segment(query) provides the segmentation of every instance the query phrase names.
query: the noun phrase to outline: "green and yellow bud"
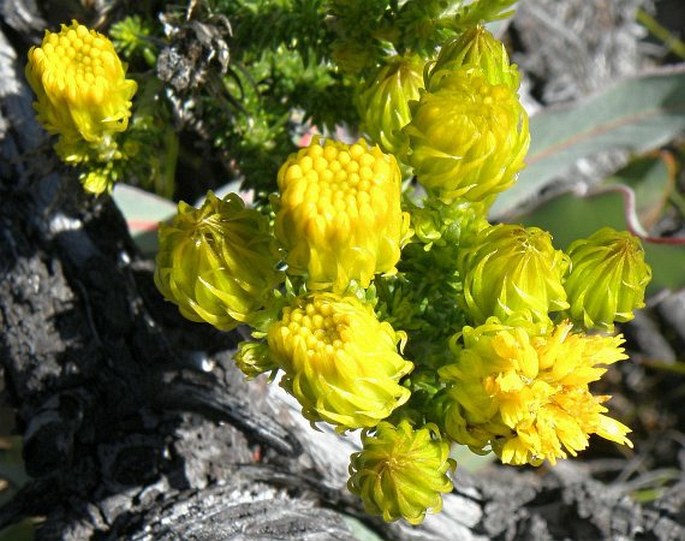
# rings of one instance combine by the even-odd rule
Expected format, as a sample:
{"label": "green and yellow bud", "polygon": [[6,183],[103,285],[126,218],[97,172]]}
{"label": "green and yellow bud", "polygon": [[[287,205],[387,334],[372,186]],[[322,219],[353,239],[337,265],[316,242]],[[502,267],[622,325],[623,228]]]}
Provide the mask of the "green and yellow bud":
{"label": "green and yellow bud", "polygon": [[441,436],[437,427],[431,424],[415,430],[408,421],[404,420],[396,427],[387,422],[380,423],[372,433],[366,432],[362,435],[363,451],[351,455],[349,490],[360,497],[368,513],[381,516],[388,522],[402,518],[414,525],[421,523],[427,511],[438,512],[442,509],[442,494],[450,492],[453,486],[448,474],[456,465],[449,457],[449,444]]}
{"label": "green and yellow bud", "polygon": [[477,328],[465,327],[462,334],[451,341],[450,347],[456,361],[441,368],[438,373],[447,386],[447,397],[443,420],[445,433],[455,441],[469,446],[476,452],[494,451],[504,463],[540,465],[546,459],[552,464],[569,454],[573,456],[588,446],[589,436],[594,434],[619,444],[633,446],[626,436],[630,431],[626,426],[606,415],[607,409],[603,404],[611,397],[592,395],[588,386],[606,373],[606,366],[627,358],[621,345],[624,339],[620,336],[592,336],[572,332],[571,324],[566,322],[547,330],[531,325],[506,325],[493,318]]}
{"label": "green and yellow bud", "polygon": [[248,379],[252,379],[266,372],[270,372],[278,369],[278,365],[271,358],[267,344],[263,341],[242,341],[238,346],[234,359],[237,366]]}
{"label": "green and yellow bud", "polygon": [[482,26],[477,26],[450,40],[442,47],[435,63],[431,68],[426,78],[426,88],[432,92],[442,87],[442,78],[459,70],[466,71],[480,70],[490,85],[504,85],[514,92],[518,89],[520,81],[519,73],[516,65],[510,63],[508,54],[503,43],[495,38],[489,31]]}
{"label": "green and yellow bud", "polygon": [[459,253],[457,267],[463,281],[464,299],[469,314],[476,324],[484,323],[492,315],[504,321],[513,316],[522,316],[536,322],[549,322],[549,312],[561,311],[569,307],[562,282],[569,265],[569,258],[561,251],[553,248],[551,234],[538,228],[507,224],[499,224],[481,230],[464,244]]}
{"label": "green and yellow bud", "polygon": [[61,144],[57,149],[64,161],[83,161],[78,156],[84,152],[78,145],[83,141],[95,146],[112,146],[110,139],[113,135],[126,129],[131,112],[131,99],[137,88],[136,82],[126,78],[126,67],[119,59],[110,40],[103,35],[72,20],[71,26],[62,25],[60,32],[46,32],[40,47],[32,47],[28,54],[28,63],[25,70],[27,79],[38,100],[34,103],[38,119],[50,134],[60,134]]}
{"label": "green and yellow bud", "polygon": [[362,130],[386,152],[399,156],[403,153],[407,138],[401,130],[411,120],[410,101],[419,99],[420,91],[423,87],[423,78],[424,60],[417,56],[395,56],[390,59],[364,87],[359,94],[357,105],[360,114]]}
{"label": "green and yellow bud", "polygon": [[651,278],[651,269],[644,259],[644,251],[638,238],[625,231],[620,232],[608,227],[602,229],[585,239],[579,239],[571,244],[568,251],[571,261],[571,271],[564,285],[570,305],[569,313],[573,320],[589,329],[595,328],[612,330],[614,322],[626,322],[634,317],[634,310],[644,307],[645,290]]}
{"label": "green and yellow bud", "polygon": [[301,403],[304,416],[312,422],[324,420],[342,430],[373,427],[391,414],[393,410],[408,400],[410,391],[400,384],[400,380],[413,369],[413,364],[402,357],[397,348],[405,339],[404,333],[394,331],[389,323],[379,321],[370,306],[364,304],[355,297],[345,297],[332,293],[319,293],[296,299],[291,306],[285,307],[281,319],[271,324],[268,330],[267,339],[271,357],[285,373],[280,384]]}
{"label": "green and yellow bud", "polygon": [[309,288],[315,289],[332,288],[341,292],[355,279],[363,288],[368,286],[376,273],[393,273],[400,256],[400,248],[408,236],[409,215],[400,208],[401,176],[395,157],[382,152],[378,146],[369,146],[363,139],[352,145],[326,140],[302,149],[288,158],[278,173],[278,185],[280,192],[275,224],[275,235],[287,251],[287,261],[289,273],[307,276]]}
{"label": "green and yellow bud", "polygon": [[177,216],[168,224],[159,224],[159,246],[154,277],[156,286],[166,299],[178,305],[181,314],[192,321],[209,323],[221,330],[230,330],[242,322],[249,322],[252,316],[264,306],[273,290],[283,280],[282,273],[277,270],[278,256],[267,218],[254,209],[246,208],[241,198],[235,194],[229,194],[221,201],[210,191],[201,208],[197,209],[183,202],[179,203]]}
{"label": "green and yellow bud", "polygon": [[528,116],[519,101],[515,91],[504,85],[491,85],[480,70],[458,70],[441,77],[439,88],[434,91],[422,91],[419,101],[412,105],[412,121],[403,129],[409,140],[408,162],[413,168],[420,183],[446,201],[462,198],[472,201],[490,200],[496,194],[510,187],[523,167],[529,143]]}

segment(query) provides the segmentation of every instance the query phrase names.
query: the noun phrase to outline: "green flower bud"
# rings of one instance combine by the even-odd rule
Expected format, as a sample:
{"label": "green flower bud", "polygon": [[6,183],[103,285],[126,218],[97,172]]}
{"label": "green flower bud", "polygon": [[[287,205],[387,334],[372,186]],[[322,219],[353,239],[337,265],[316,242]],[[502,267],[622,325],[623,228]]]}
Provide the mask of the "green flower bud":
{"label": "green flower bud", "polygon": [[565,283],[572,319],[588,328],[612,329],[614,322],[623,322],[631,320],[634,316],[633,310],[644,307],[645,289],[651,278],[651,269],[644,259],[644,251],[638,238],[625,231],[620,232],[606,226],[586,239],[575,240],[567,250],[571,260],[571,271]]}
{"label": "green flower bud", "polygon": [[518,171],[523,168],[529,141],[528,118],[514,91],[507,86],[490,84],[480,70],[458,70],[442,78],[439,88],[434,92],[423,91],[418,102],[413,104],[412,121],[403,129],[409,140],[408,164],[413,167],[420,183],[429,190],[435,191],[443,200],[450,201],[460,197],[472,201],[481,201],[508,188],[515,182]]}
{"label": "green flower bud", "polygon": [[423,74],[424,60],[417,56],[404,57],[396,56],[389,60],[365,86],[361,91],[357,101],[357,105],[362,121],[362,129],[386,152],[399,155],[406,144],[406,136],[400,131],[411,119],[409,104],[410,100],[419,100],[419,90],[423,87]]}
{"label": "green flower bud", "polygon": [[177,216],[168,224],[161,224],[159,231],[159,247],[154,278],[156,286],[166,299],[177,304],[182,315],[193,321],[206,321],[221,330],[232,330],[241,322],[248,322],[252,314],[263,307],[270,293],[282,280],[282,274],[276,268],[278,259],[274,241],[269,230],[268,219],[257,211],[246,207],[238,194],[229,194],[221,201],[210,191],[201,209],[197,209],[183,202],[179,203]]}
{"label": "green flower bud", "polygon": [[504,44],[498,40],[487,30],[481,26],[477,26],[450,40],[443,46],[436,61],[427,77],[426,87],[431,91],[435,91],[440,88],[442,79],[447,75],[458,70],[471,70],[479,68],[490,85],[504,85],[514,91],[519,88],[520,77],[516,65],[510,64],[508,55]]}
{"label": "green flower bud", "polygon": [[476,323],[482,323],[493,315],[504,321],[515,314],[524,316],[530,320],[543,323],[549,321],[549,312],[564,310],[569,306],[566,300],[566,293],[562,285],[563,278],[569,265],[568,256],[553,247],[550,234],[536,227],[525,228],[518,225],[500,224],[482,230],[465,244],[459,254],[457,265],[463,280],[464,299],[470,315]]}
{"label": "green flower bud", "polygon": [[400,380],[413,369],[413,364],[403,358],[397,349],[407,337],[404,333],[395,331],[389,323],[378,321],[371,307],[351,296],[344,297],[331,293],[320,293],[295,300],[293,304],[284,308],[282,318],[269,326],[267,337],[270,353],[273,359],[286,372],[280,384],[299,401],[303,408],[303,415],[313,422],[323,420],[335,425],[341,430],[374,427],[409,399],[410,391],[400,384]]}
{"label": "green flower bud", "polygon": [[412,428],[408,421],[404,420],[396,427],[387,422],[380,422],[372,435],[366,431],[362,436],[363,450],[351,456],[349,490],[360,497],[368,513],[382,516],[388,522],[403,518],[411,524],[418,524],[422,522],[428,509],[438,513],[442,507],[442,493],[450,492],[454,486],[446,473],[455,467],[454,461],[449,458],[449,444],[441,438],[437,426],[429,424],[419,429]]}
{"label": "green flower bud", "polygon": [[245,375],[249,380],[263,373],[278,369],[278,365],[273,360],[269,354],[269,350],[267,344],[262,341],[243,341],[238,346],[238,350],[234,358],[237,366]]}

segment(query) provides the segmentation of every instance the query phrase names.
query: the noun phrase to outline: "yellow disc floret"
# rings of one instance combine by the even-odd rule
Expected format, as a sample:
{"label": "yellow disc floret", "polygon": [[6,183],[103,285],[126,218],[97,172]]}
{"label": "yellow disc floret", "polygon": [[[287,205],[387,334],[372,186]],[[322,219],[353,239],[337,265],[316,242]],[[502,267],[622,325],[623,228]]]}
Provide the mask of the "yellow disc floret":
{"label": "yellow disc floret", "polygon": [[126,78],[125,67],[118,57],[110,40],[101,34],[74,21],[70,26],[62,25],[60,32],[46,32],[40,47],[32,47],[29,52],[26,74],[29,83],[38,98],[34,105],[39,119],[49,133],[58,134],[64,139],[61,147],[67,154],[72,143],[82,139],[89,143],[101,143],[104,138],[126,129],[130,115],[131,99],[137,88],[135,81]]}
{"label": "yellow disc floret", "polygon": [[552,464],[569,454],[574,455],[587,447],[590,434],[595,434],[620,444],[632,446],[626,435],[630,430],[623,424],[605,415],[608,396],[593,396],[588,384],[601,378],[608,365],[627,358],[622,347],[623,338],[573,333],[571,324],[566,322],[548,331],[539,332],[532,326],[517,326],[505,325],[492,318],[477,328],[464,327],[462,344],[454,340],[450,345],[457,361],[440,369],[440,377],[448,385],[447,394],[449,399],[444,421],[447,434],[457,442],[468,445],[477,453],[492,449],[504,463],[538,465],[546,459]]}
{"label": "yellow disc floret", "polygon": [[395,332],[389,323],[379,321],[370,307],[362,303],[355,297],[344,297],[331,293],[320,293],[297,299],[292,305],[285,308],[281,319],[270,326],[267,337],[270,354],[285,373],[281,383],[284,388],[298,399],[302,406],[304,416],[313,422],[323,420],[332,423],[342,430],[375,426],[409,398],[410,391],[398,383],[400,379],[412,370],[413,364],[403,358],[397,350],[397,344],[405,338],[403,333]]}
{"label": "yellow disc floret", "polygon": [[369,146],[363,139],[352,145],[327,140],[323,143],[316,143],[291,155],[281,168],[278,175],[280,199],[275,226],[275,234],[288,252],[287,260],[289,271],[294,274],[307,274],[309,287],[318,289],[332,286],[341,291],[354,279],[367,288],[375,273],[393,273],[400,256],[400,247],[408,232],[408,214],[402,212],[400,206],[401,177],[395,158],[382,152],[377,146]]}

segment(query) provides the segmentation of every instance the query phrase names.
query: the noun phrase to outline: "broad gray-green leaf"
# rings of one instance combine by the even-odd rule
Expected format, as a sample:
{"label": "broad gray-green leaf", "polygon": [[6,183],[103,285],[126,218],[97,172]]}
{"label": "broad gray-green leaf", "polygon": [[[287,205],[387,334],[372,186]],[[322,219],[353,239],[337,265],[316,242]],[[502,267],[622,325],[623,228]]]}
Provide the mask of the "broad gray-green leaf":
{"label": "broad gray-green leaf", "polygon": [[580,159],[595,155],[599,152],[618,149],[639,153],[656,148],[666,143],[685,130],[685,64],[675,69],[663,70],[623,81],[600,93],[565,107],[548,108],[533,116],[530,121],[531,145],[527,159],[527,167],[522,171],[516,184],[499,196],[492,208],[492,217],[501,219],[538,195],[542,189],[561,176]]}

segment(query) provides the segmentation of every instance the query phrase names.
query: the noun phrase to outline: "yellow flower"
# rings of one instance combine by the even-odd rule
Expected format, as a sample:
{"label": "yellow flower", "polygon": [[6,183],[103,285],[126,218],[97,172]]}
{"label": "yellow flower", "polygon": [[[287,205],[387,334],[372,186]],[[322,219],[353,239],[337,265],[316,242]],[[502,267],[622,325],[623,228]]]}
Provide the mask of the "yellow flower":
{"label": "yellow flower", "polygon": [[625,231],[621,232],[607,227],[598,231],[586,239],[580,239],[572,243],[568,250],[571,261],[571,271],[564,285],[570,302],[570,316],[588,329],[597,328],[612,330],[614,321],[623,322],[631,320],[634,316],[634,310],[644,307],[645,289],[651,278],[651,269],[644,259],[644,251],[638,238]]}
{"label": "yellow flower", "polygon": [[632,446],[627,437],[629,428],[606,415],[607,408],[603,405],[610,397],[592,395],[588,385],[602,376],[608,365],[627,358],[622,347],[623,338],[572,333],[572,325],[566,322],[549,331],[542,332],[531,326],[504,325],[494,317],[477,328],[464,327],[462,346],[455,340],[450,344],[457,361],[440,369],[440,376],[447,385],[448,404],[444,420],[446,433],[455,441],[468,445],[477,453],[492,449],[504,463],[538,465],[545,460],[555,463],[557,459],[576,454],[587,447],[590,434],[595,434],[617,443]]}
{"label": "yellow flower", "polygon": [[307,274],[309,286],[315,290],[332,286],[338,290],[344,290],[352,279],[357,281],[366,288],[376,273],[393,273],[400,256],[400,247],[408,232],[408,214],[402,212],[400,206],[401,179],[396,160],[392,156],[383,154],[377,146],[370,147],[363,139],[352,145],[327,140],[324,144],[316,143],[291,155],[281,168],[278,175],[280,198],[275,225],[275,234],[287,251],[288,271],[294,274]]}
{"label": "yellow flower", "polygon": [[464,284],[464,299],[474,323],[483,323],[489,316],[497,316],[503,321],[515,314],[524,314],[533,321],[544,322],[549,320],[548,313],[568,308],[565,291],[561,283],[569,265],[569,259],[562,251],[553,249],[550,234],[536,227],[525,228],[519,225],[499,224],[481,230],[474,236],[466,241],[460,250],[457,265]]}
{"label": "yellow flower", "polygon": [[365,86],[360,93],[357,103],[362,121],[362,128],[384,151],[399,156],[406,144],[406,137],[401,130],[411,119],[409,101],[419,99],[419,92],[423,85],[423,74],[424,60],[417,56],[410,56],[406,57],[396,56],[391,58]]}
{"label": "yellow flower", "polygon": [[351,456],[349,487],[351,492],[360,496],[367,512],[371,514],[382,515],[384,520],[389,522],[402,518],[414,525],[421,523],[428,509],[437,514],[442,508],[442,493],[450,492],[454,486],[446,473],[456,465],[449,457],[449,444],[441,438],[438,428],[430,424],[416,430],[404,419],[397,427],[387,422],[381,422],[372,435],[366,431],[362,436],[363,450]]}
{"label": "yellow flower", "polygon": [[441,77],[439,86],[434,90],[422,92],[419,101],[413,105],[411,122],[403,129],[409,140],[408,164],[413,167],[420,183],[446,201],[462,198],[472,201],[483,201],[508,188],[515,182],[518,171],[523,168],[529,141],[528,118],[515,93],[508,85],[491,85],[481,70],[456,70]]}
{"label": "yellow flower", "polygon": [[60,135],[65,140],[63,153],[72,144],[82,139],[90,143],[101,143],[112,134],[126,130],[130,116],[131,99],[137,88],[135,81],[125,78],[125,67],[118,57],[111,42],[107,37],[72,20],[71,26],[62,25],[60,32],[46,32],[40,47],[32,47],[28,54],[26,77],[37,98],[34,105],[40,121],[49,133]]}
{"label": "yellow flower", "polygon": [[395,332],[389,323],[379,321],[369,306],[363,304],[355,297],[344,297],[331,293],[319,293],[296,299],[294,303],[284,309],[281,320],[273,323],[268,330],[267,339],[272,359],[286,372],[280,384],[300,401],[305,417],[313,422],[323,420],[335,425],[341,430],[372,427],[409,399],[410,391],[398,383],[400,379],[412,370],[413,364],[401,357],[396,345],[404,339],[404,333]]}
{"label": "yellow flower", "polygon": [[255,313],[263,307],[274,287],[282,281],[282,275],[276,268],[278,260],[275,244],[269,230],[268,219],[256,210],[245,207],[239,196],[230,193],[221,201],[210,191],[201,209],[197,209],[183,202],[179,203],[177,216],[168,224],[161,224],[159,231],[159,251],[156,258],[155,284],[164,297],[178,305],[182,315],[193,321],[205,321],[222,330],[234,329],[240,322],[248,322]]}

